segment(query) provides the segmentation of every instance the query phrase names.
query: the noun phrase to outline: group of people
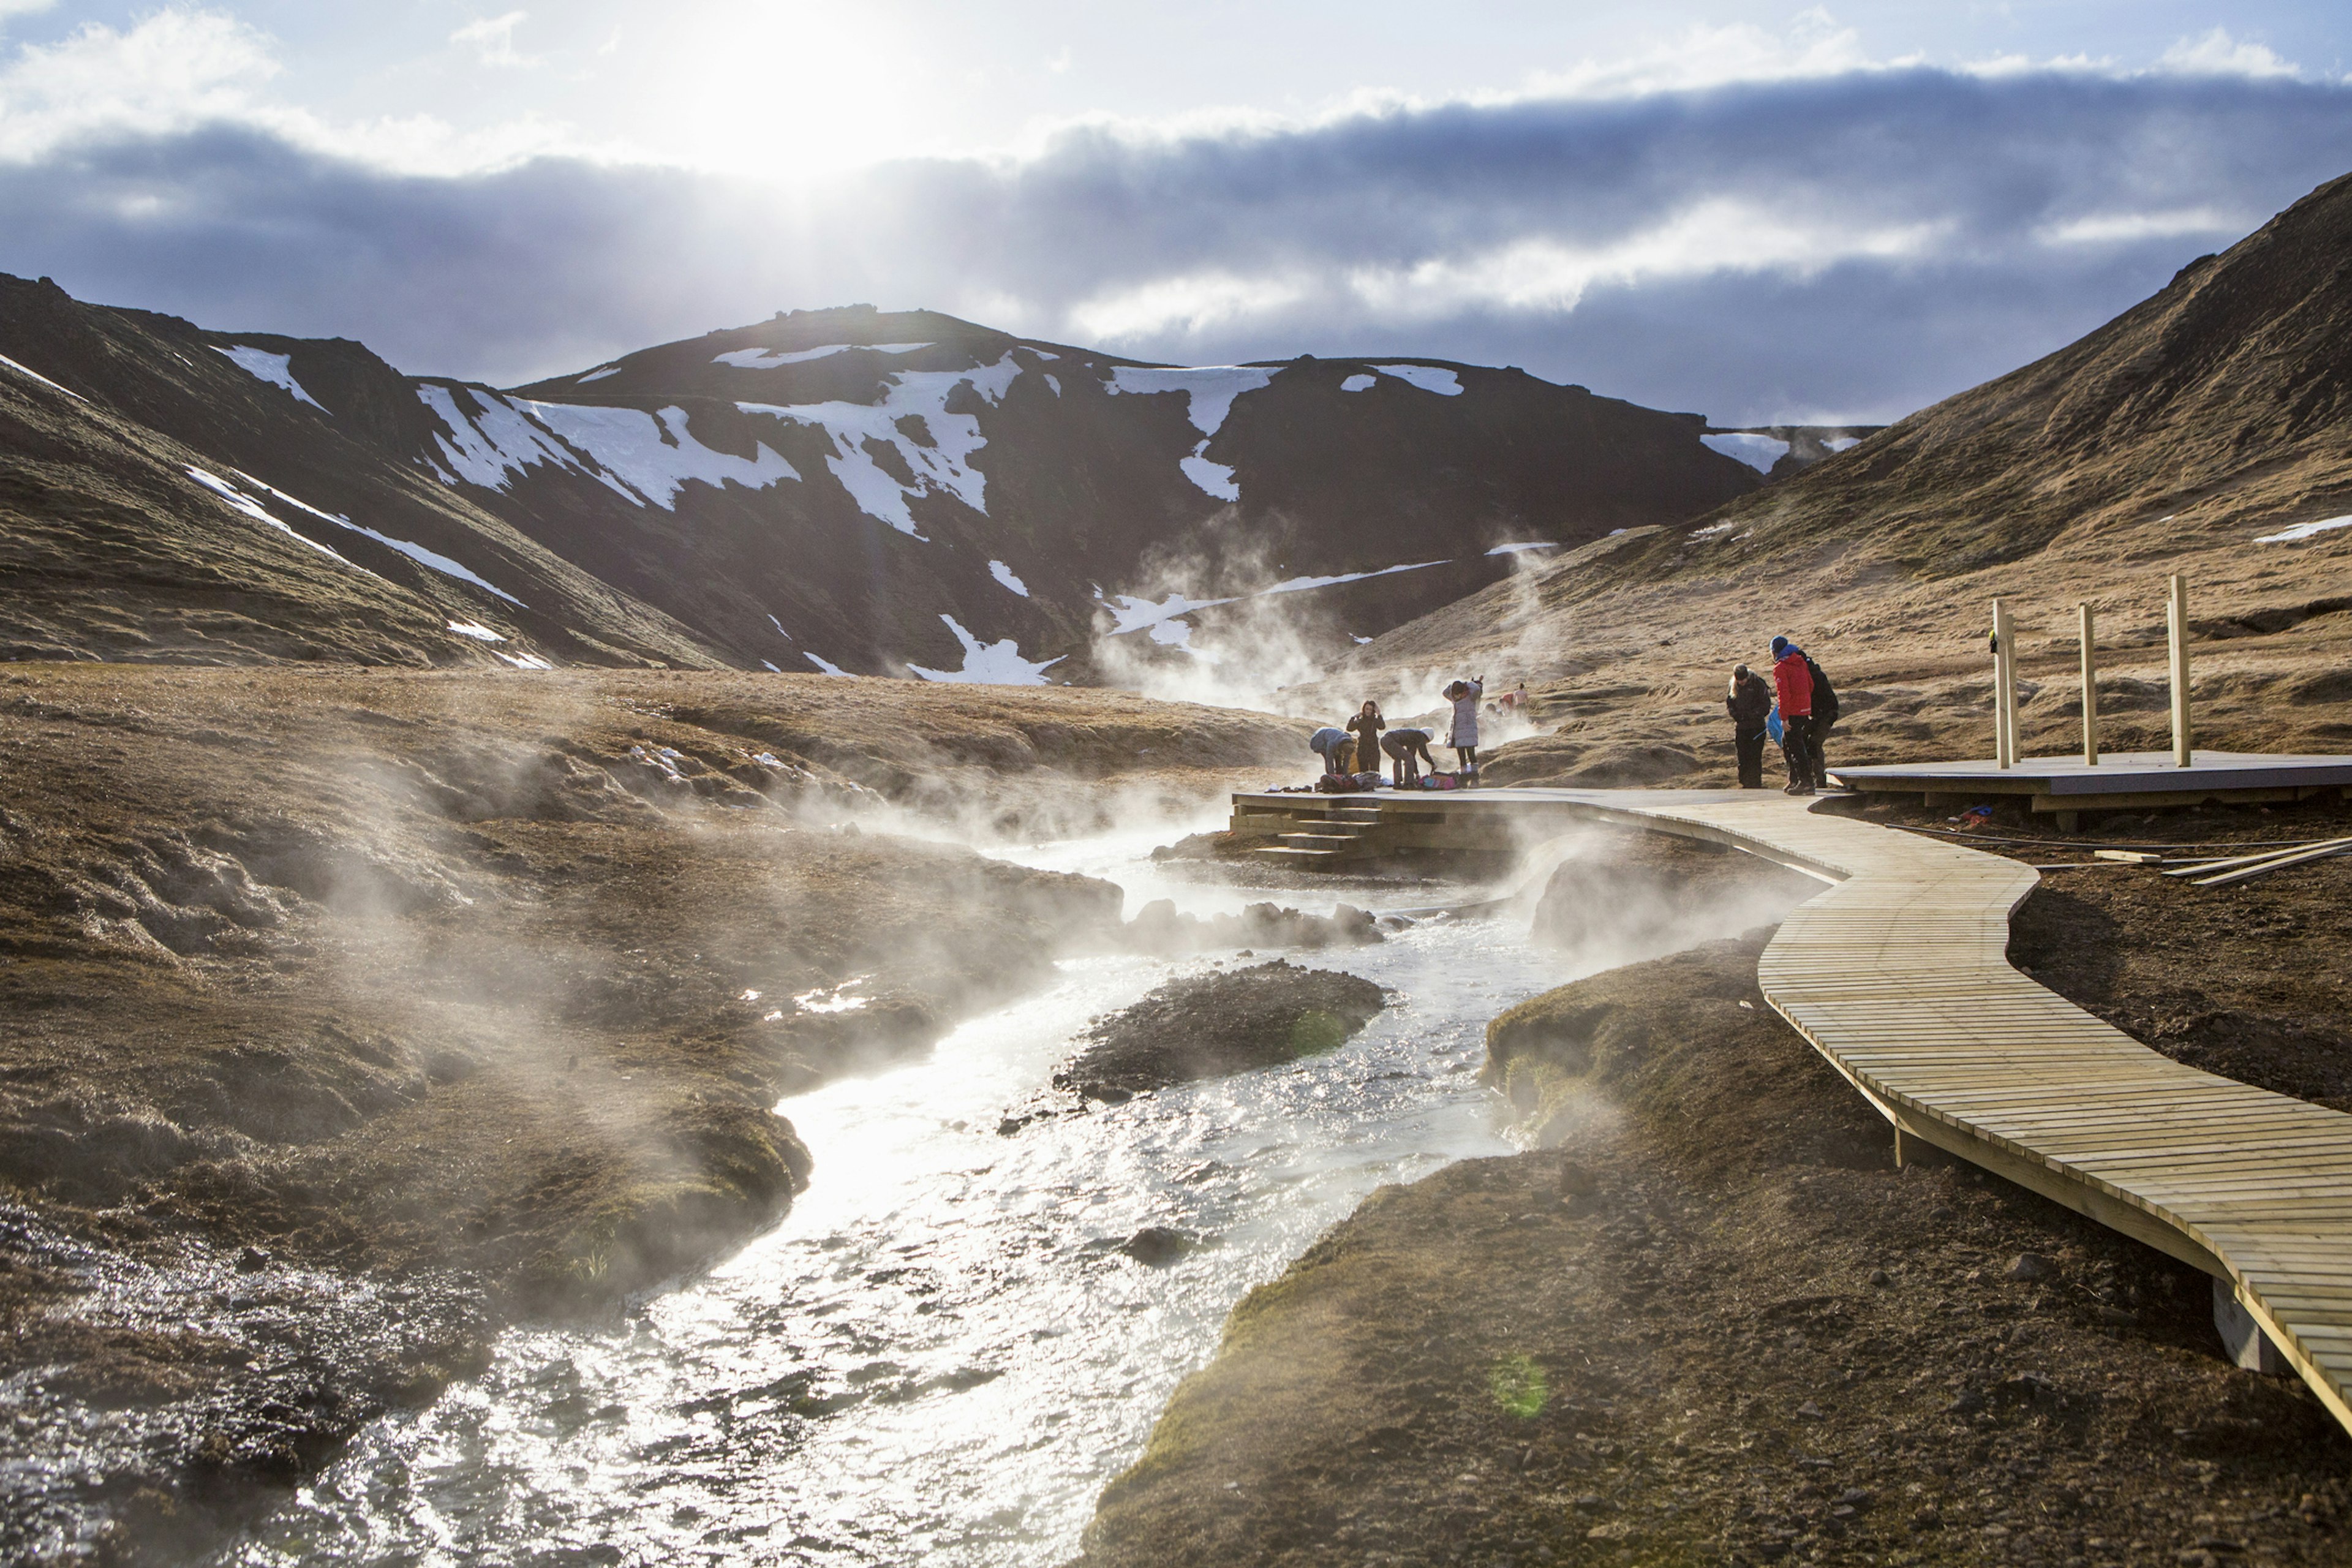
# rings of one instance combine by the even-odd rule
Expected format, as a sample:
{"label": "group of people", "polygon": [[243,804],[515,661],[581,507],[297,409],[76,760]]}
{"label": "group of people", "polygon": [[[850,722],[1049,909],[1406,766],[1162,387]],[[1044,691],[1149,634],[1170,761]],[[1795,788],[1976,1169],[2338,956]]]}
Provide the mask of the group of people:
{"label": "group of people", "polygon": [[1771,642],[1772,666],[1769,683],[1742,663],[1734,669],[1725,704],[1734,724],[1740,787],[1763,788],[1762,760],[1767,739],[1778,741],[1782,749],[1789,780],[1784,792],[1793,795],[1809,795],[1828,788],[1822,746],[1827,731],[1838,716],[1837,695],[1819,664],[1785,636],[1776,636]]}
{"label": "group of people", "polygon": [[[1325,760],[1324,788],[1377,788],[1383,755],[1391,765],[1391,784],[1397,788],[1424,788],[1424,768],[1430,781],[1447,780],[1458,787],[1469,787],[1476,783],[1480,700],[1484,694],[1484,677],[1450,681],[1441,695],[1453,706],[1448,744],[1455,753],[1457,766],[1454,774],[1439,774],[1431,747],[1433,736],[1425,729],[1387,726],[1377,703],[1367,700],[1343,727],[1318,728],[1309,739],[1309,747]],[[1514,704],[1524,700],[1524,688],[1509,695]]]}

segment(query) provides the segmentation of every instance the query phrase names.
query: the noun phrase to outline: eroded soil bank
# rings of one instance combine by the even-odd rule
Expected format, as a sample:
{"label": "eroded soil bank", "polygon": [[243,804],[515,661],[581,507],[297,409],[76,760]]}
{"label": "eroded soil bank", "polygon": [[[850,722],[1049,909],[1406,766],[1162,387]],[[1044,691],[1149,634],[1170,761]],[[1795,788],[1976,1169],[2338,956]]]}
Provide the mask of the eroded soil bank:
{"label": "eroded soil bank", "polygon": [[510,676],[14,667],[0,693],[0,1320],[14,1458],[0,1489],[0,1559],[183,1556],[389,1406],[423,1401],[479,1365],[497,1326],[517,1317],[592,1318],[770,1225],[808,1176],[812,1155],[774,1107],[780,1094],[929,1046],[958,1020],[1039,984],[1060,955],[1118,932],[1119,890],[886,830],[940,817],[1055,830],[1213,787],[1215,777],[1155,769],[1149,746],[1174,735],[1234,765],[1296,749],[1272,721],[1097,693],[945,692],[900,683],[704,675]]}
{"label": "eroded soil bank", "polygon": [[[1105,1492],[1083,1562],[1108,1564],[1816,1562],[2125,1563],[2343,1560],[2349,1444],[2302,1385],[2236,1369],[2221,1357],[2205,1276],[1962,1163],[1892,1168],[1885,1125],[1763,1002],[1753,983],[1765,931],[1593,977],[1506,1012],[1490,1032],[1489,1074],[1548,1147],[1512,1158],[1470,1162],[1378,1194],[1232,1317],[1219,1357],[1178,1389],[1143,1459]],[[2142,871],[2081,871],[2027,907],[2011,957],[2119,1022],[2189,1018],[2168,1037],[2222,1071],[2211,1043],[2224,1026],[2240,1067],[2321,1082],[2340,981],[2341,868],[2226,910]],[[2199,837],[2230,824],[2168,817],[2154,837]],[[2295,1047],[2263,1056],[2250,1016]],[[2189,999],[2225,971],[2211,1004],[2184,1014]],[[2287,942],[2249,969],[2238,946]],[[2260,939],[2228,934],[2251,917]]]}

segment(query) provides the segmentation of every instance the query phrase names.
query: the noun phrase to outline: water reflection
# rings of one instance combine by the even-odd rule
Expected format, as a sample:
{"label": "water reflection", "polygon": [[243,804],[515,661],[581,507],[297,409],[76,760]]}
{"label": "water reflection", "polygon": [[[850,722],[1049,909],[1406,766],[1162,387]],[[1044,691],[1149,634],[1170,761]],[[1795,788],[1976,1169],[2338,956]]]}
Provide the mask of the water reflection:
{"label": "water reflection", "polygon": [[[382,1423],[232,1559],[248,1563],[696,1563],[1035,1564],[1069,1553],[1104,1482],[1134,1458],[1174,1383],[1210,1354],[1229,1309],[1381,1183],[1411,1180],[1452,1159],[1505,1151],[1475,1077],[1486,1021],[1504,1005],[1568,978],[1560,956],[1530,949],[1521,925],[1439,922],[1400,933],[1382,946],[1305,957],[1398,988],[1388,1011],[1337,1052],[1292,1066],[1162,1091],[1120,1107],[996,1135],[999,1112],[1041,1085],[1088,1019],[1225,954],[1173,963],[1124,956],[1068,961],[1050,992],[961,1027],[929,1058],[792,1099],[783,1107],[817,1158],[815,1180],[784,1224],[694,1285],[648,1303],[619,1331],[510,1331],[488,1373],[423,1413]],[[1129,889],[1129,913],[1158,896],[1205,915],[1269,896],[1190,883],[1146,858],[1158,835],[1042,848],[1020,859],[1109,876]],[[1206,1241],[1168,1268],[1146,1268],[1117,1249],[1144,1226],[1166,1226]],[[1330,892],[1304,888],[1284,900],[1328,908]]]}

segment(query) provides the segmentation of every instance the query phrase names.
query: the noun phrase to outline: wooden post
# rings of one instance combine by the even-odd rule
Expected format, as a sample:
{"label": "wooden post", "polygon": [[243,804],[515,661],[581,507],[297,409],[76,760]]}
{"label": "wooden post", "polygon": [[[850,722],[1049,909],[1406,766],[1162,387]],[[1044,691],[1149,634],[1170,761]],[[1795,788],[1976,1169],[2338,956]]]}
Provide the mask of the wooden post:
{"label": "wooden post", "polygon": [[1995,748],[1997,766],[2003,771],[2012,767],[2016,759],[2015,692],[2013,679],[2013,651],[2011,628],[2005,601],[1996,599],[1993,609],[1995,659]]}
{"label": "wooden post", "polygon": [[2085,766],[2097,766],[2099,760],[2097,698],[2095,645],[2095,616],[2093,607],[2086,602],[2079,605],[2080,667],[2083,689],[2083,754]]}
{"label": "wooden post", "polygon": [[2188,628],[2188,605],[2185,577],[2178,573],[2170,576],[2168,606],[2171,721],[2175,764],[2185,769],[2193,766],[2193,743],[2190,721],[2189,659],[2187,647]]}

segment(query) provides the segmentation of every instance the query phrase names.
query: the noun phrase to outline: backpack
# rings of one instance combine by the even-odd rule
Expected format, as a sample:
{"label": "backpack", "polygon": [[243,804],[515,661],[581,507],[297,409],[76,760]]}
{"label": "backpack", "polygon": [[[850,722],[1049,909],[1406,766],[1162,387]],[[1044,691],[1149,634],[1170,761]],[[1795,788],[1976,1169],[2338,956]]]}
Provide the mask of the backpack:
{"label": "backpack", "polygon": [[1808,654],[1803,657],[1812,685],[1811,710],[1816,724],[1824,728],[1835,722],[1841,713],[1836,693],[1818,663]]}

